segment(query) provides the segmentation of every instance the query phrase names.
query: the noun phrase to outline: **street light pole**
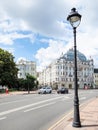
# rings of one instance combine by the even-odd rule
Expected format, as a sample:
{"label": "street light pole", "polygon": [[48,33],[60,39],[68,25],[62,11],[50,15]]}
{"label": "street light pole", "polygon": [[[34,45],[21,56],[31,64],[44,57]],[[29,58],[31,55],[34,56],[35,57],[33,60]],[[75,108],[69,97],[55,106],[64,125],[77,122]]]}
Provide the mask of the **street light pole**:
{"label": "street light pole", "polygon": [[75,92],[74,97],[74,114],[73,127],[80,127],[81,126],[80,119],[79,108],[79,104],[78,91],[78,86],[77,73],[77,53],[76,40],[76,28],[73,28],[74,38],[74,88]]}
{"label": "street light pole", "polygon": [[71,11],[70,15],[68,15],[67,20],[69,21],[73,28],[74,40],[74,114],[73,123],[73,127],[81,127],[80,117],[79,110],[79,103],[78,92],[78,88],[77,73],[77,55],[76,40],[76,29],[79,25],[81,20],[81,15],[79,14],[78,13],[74,7]]}

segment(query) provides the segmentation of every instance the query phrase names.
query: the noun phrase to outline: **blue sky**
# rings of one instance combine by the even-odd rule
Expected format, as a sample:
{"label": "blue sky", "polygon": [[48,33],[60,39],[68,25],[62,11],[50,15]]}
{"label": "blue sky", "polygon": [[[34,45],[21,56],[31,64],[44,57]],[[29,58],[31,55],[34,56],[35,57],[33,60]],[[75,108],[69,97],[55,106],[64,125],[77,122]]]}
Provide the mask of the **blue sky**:
{"label": "blue sky", "polygon": [[13,54],[15,58],[15,61],[20,61],[18,60],[22,58],[27,60],[34,61],[37,63],[37,70],[39,71],[46,67],[48,65],[55,59],[59,57],[62,53],[66,53],[69,49],[73,47],[73,31],[71,26],[66,19],[68,15],[73,7],[76,7],[77,11],[82,15],[82,19],[80,25],[77,29],[77,48],[80,52],[84,53],[87,58],[89,59],[90,57],[94,59],[94,66],[98,68],[98,13],[97,15],[98,9],[98,1],[96,0],[95,1],[91,0],[60,0],[23,0],[0,0],[0,48],[7,50]]}

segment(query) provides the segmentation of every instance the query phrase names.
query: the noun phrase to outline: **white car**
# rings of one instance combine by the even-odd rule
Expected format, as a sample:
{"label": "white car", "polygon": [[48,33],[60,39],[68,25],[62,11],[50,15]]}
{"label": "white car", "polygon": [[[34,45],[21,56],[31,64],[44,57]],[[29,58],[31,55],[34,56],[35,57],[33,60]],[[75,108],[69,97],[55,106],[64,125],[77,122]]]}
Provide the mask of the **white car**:
{"label": "white car", "polygon": [[42,87],[42,88],[38,90],[38,94],[41,94],[52,93],[52,88],[50,87]]}

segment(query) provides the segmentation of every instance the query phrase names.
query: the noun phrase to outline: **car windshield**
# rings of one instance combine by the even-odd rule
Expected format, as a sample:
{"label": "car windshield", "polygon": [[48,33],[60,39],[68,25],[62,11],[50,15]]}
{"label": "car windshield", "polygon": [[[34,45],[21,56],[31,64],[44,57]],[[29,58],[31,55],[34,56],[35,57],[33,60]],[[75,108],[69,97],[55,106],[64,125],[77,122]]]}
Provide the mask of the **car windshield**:
{"label": "car windshield", "polygon": [[46,89],[46,87],[41,88],[44,89]]}
{"label": "car windshield", "polygon": [[64,87],[60,87],[57,89],[61,90],[62,89],[66,89]]}
{"label": "car windshield", "polygon": [[52,89],[49,87],[47,87],[47,89]]}

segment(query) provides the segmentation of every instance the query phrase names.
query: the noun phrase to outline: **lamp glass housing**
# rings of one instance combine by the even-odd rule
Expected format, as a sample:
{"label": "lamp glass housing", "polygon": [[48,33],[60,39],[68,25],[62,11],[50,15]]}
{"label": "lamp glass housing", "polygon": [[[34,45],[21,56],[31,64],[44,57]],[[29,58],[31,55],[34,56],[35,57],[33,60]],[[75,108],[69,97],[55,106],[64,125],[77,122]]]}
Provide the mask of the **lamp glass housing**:
{"label": "lamp glass housing", "polygon": [[73,26],[71,27],[78,27],[81,21],[81,19],[77,16],[72,16],[71,18],[70,16],[69,22],[70,20],[70,24]]}
{"label": "lamp glass housing", "polygon": [[81,16],[76,10],[76,8],[73,8],[67,18],[68,22],[69,21],[73,28],[77,28],[79,25],[81,21]]}

